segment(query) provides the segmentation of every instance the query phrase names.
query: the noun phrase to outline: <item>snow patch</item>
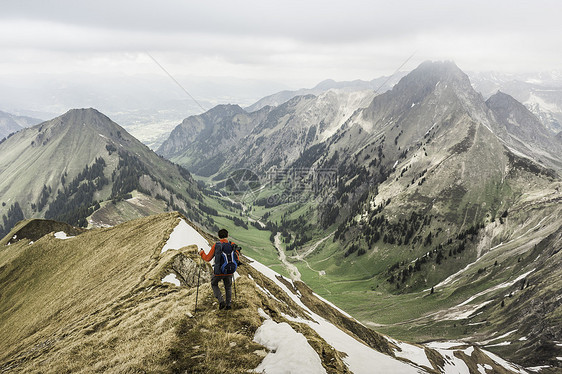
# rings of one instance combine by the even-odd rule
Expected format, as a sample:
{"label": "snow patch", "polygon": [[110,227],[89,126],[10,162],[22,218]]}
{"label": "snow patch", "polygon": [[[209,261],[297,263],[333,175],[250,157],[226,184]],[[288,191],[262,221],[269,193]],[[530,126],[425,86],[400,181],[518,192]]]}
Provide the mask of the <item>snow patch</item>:
{"label": "snow patch", "polygon": [[495,347],[511,345],[511,342],[509,341],[505,341],[507,342],[503,342],[495,344],[488,345],[485,347]]}
{"label": "snow patch", "polygon": [[190,225],[182,218],[174,229],[165,245],[162,247],[161,254],[171,249],[179,249],[186,246],[191,245],[197,245],[198,248],[203,249],[207,253],[210,251],[211,247],[206,239]]}
{"label": "snow patch", "polygon": [[411,361],[420,366],[424,366],[429,368],[433,368],[432,364],[428,359],[423,347],[421,347],[401,342],[395,340],[387,337],[388,340],[397,346],[401,350],[394,350],[395,356],[399,357],[404,358]]}
{"label": "snow patch", "polygon": [[495,340],[504,338],[510,335],[515,333],[516,331],[517,333],[517,329],[510,331],[494,339]]}
{"label": "snow patch", "polygon": [[162,280],[163,283],[171,283],[178,287],[180,286],[180,282],[177,278],[175,274],[171,273],[164,277]]}
{"label": "snow patch", "polygon": [[352,337],[321,317],[311,312],[314,321],[306,320],[300,318],[296,318],[286,315],[282,315],[287,319],[294,322],[305,323],[314,330],[329,344],[337,350],[346,354],[346,357],[342,358],[344,362],[354,374],[369,374],[373,373],[373,368],[377,368],[378,372],[383,373],[391,373],[418,374],[419,370],[412,366],[377,351],[360,342]]}
{"label": "snow patch", "polygon": [[[414,366],[407,364],[377,351],[360,342],[309,309],[304,304],[297,295],[278,279],[279,274],[262,264],[250,258],[251,262],[250,265],[274,282],[298,305],[306,311],[311,317],[311,319],[296,318],[284,314],[283,317],[290,321],[300,323],[306,324],[318,333],[318,335],[337,350],[343,352],[347,355],[343,360],[345,364],[349,367],[350,371],[356,374],[371,374],[376,367],[381,373],[392,373],[417,374],[420,372]],[[287,369],[282,373],[293,372]],[[300,370],[294,371],[300,373],[305,371]],[[292,280],[287,280],[290,284]]]}
{"label": "snow patch", "polygon": [[490,352],[483,350],[482,350],[487,356],[499,365],[505,368],[505,369],[514,371],[517,373],[524,374],[527,372],[524,370],[520,367],[515,365],[508,362],[496,355]]}
{"label": "snow patch", "polygon": [[458,358],[454,355],[454,351],[439,350],[444,359],[444,368],[443,373],[454,374],[452,373],[459,374],[470,374],[470,370],[466,364],[463,360]]}
{"label": "snow patch", "polygon": [[[305,310],[309,310],[302,302],[298,296],[294,294],[294,291],[289,289],[285,284],[278,279],[280,275],[266,266],[258,262],[247,256],[246,257],[252,261],[250,264],[252,267],[267,277],[271,280],[278,286],[299,306]],[[289,279],[286,280],[290,283],[293,282]]]}
{"label": "snow patch", "polygon": [[268,290],[262,287],[256,283],[255,286],[267,296],[279,302],[280,303],[282,303],[282,301],[280,300]]}
{"label": "snow patch", "polygon": [[463,342],[453,341],[434,341],[436,342],[432,342],[425,344],[428,347],[436,350],[443,349],[450,349],[454,347],[463,346],[467,344]]}
{"label": "snow patch", "polygon": [[270,316],[266,313],[265,312],[262,308],[258,308],[258,314],[263,318],[267,320],[267,319],[271,319]]}
{"label": "snow patch", "polygon": [[507,288],[511,286],[521,280],[525,278],[530,274],[536,270],[534,269],[532,270],[527,272],[521,275],[512,281],[508,282],[505,282],[495,286],[476,294],[457,306],[463,306],[467,304],[477,298],[486,294],[500,289]]}
{"label": "snow patch", "polygon": [[[482,308],[489,304],[493,302],[493,300],[490,300],[474,306],[468,306],[464,307],[462,304],[452,308],[451,307],[452,311],[447,314],[447,320],[459,320],[466,319]],[[454,310],[459,308],[462,310]]]}
{"label": "snow patch", "polygon": [[537,366],[533,367],[529,367],[526,369],[534,372],[538,372],[543,370],[544,369],[550,368],[550,366]]}
{"label": "snow patch", "polygon": [[479,374],[487,374],[487,371],[485,370],[491,371],[489,370],[494,370],[492,369],[494,368],[487,364],[481,365],[483,364],[478,364],[477,366]]}
{"label": "snow patch", "polygon": [[68,236],[65,232],[61,231],[54,233],[54,237],[61,240],[73,238],[75,236]]}
{"label": "snow patch", "polygon": [[270,319],[266,319],[261,326],[257,329],[253,340],[257,343],[263,345],[271,351],[254,371],[260,373],[308,373],[313,374],[326,372],[317,353],[309,344],[305,336],[297,332],[286,322],[278,323]]}

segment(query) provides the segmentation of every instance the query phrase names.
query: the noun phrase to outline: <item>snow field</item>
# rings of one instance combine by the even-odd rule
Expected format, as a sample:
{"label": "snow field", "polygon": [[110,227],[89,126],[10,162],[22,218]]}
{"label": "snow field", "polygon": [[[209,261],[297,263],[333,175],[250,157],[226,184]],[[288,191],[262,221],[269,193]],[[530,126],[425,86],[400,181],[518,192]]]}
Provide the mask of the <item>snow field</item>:
{"label": "snow field", "polygon": [[522,368],[506,361],[498,356],[488,351],[482,350],[487,356],[499,365],[509,370],[522,374],[527,374],[528,372]]}
{"label": "snow field", "polygon": [[254,371],[260,373],[274,374],[291,373],[316,374],[322,374],[326,373],[324,368],[318,355],[310,345],[305,336],[297,332],[288,324],[284,322],[278,323],[272,320],[261,308],[258,313],[265,319],[262,325],[257,329],[253,340],[259,344],[263,345],[270,351],[261,363]]}
{"label": "snow field", "polygon": [[463,306],[469,303],[475,299],[486,294],[500,289],[507,288],[513,285],[519,281],[525,278],[535,270],[535,269],[532,270],[527,272],[521,275],[515,279],[509,282],[505,282],[495,286],[476,294],[457,306]]}
{"label": "snow field", "polygon": [[207,254],[211,248],[211,247],[206,239],[190,225],[182,218],[174,229],[165,245],[162,247],[161,254],[171,249],[179,249],[186,246],[195,244],[199,249],[203,249]]}
{"label": "snow field", "polygon": [[[208,253],[211,247],[205,238],[183,219],[181,219],[172,232],[168,240],[162,248],[161,253],[165,252],[172,249],[179,249],[186,246],[195,244],[199,248]],[[176,286],[180,286],[180,282],[176,275],[171,273],[164,277],[161,281],[164,283],[171,283]]]}
{"label": "snow field", "polygon": [[490,365],[486,364],[483,365],[479,364],[477,366],[479,374],[487,374],[487,371],[485,370],[491,371],[493,369]]}

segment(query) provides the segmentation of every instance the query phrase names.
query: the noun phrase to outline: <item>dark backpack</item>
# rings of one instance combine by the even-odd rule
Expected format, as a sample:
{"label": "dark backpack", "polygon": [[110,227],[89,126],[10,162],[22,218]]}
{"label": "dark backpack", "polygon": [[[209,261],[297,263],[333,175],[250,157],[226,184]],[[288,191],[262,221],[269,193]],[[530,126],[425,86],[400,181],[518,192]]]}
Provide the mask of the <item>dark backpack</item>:
{"label": "dark backpack", "polygon": [[215,245],[215,256],[214,275],[232,275],[237,269],[239,262],[239,257],[238,246],[230,242],[224,243],[218,241]]}

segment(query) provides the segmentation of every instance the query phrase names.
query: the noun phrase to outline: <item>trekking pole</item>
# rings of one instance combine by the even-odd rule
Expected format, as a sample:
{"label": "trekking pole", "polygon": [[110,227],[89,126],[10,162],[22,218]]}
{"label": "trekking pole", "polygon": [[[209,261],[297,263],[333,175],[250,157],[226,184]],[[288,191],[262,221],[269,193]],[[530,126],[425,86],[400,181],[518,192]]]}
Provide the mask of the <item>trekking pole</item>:
{"label": "trekking pole", "polygon": [[237,296],[235,282],[235,276],[233,273],[233,284],[234,288],[235,298],[237,301]]}
{"label": "trekking pole", "polygon": [[200,278],[201,266],[197,266],[199,267],[198,276],[197,284],[196,297],[196,301],[195,305],[194,314],[195,314],[197,310],[198,296],[199,284]]}

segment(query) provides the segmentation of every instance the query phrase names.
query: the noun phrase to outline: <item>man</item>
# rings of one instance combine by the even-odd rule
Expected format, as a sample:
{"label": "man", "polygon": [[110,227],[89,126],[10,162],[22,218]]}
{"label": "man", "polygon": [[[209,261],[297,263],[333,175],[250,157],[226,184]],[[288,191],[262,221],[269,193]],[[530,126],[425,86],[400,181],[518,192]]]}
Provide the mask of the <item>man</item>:
{"label": "man", "polygon": [[[207,255],[202,249],[199,253],[203,260],[208,261],[214,258],[215,259],[213,269],[214,269],[214,273],[211,279],[211,284],[214,295],[219,303],[219,309],[231,310],[232,283],[233,273],[228,274],[221,270],[221,266],[225,262],[220,260],[224,257],[222,253],[232,253],[232,257],[237,263],[238,259],[238,254],[236,250],[236,245],[228,240],[228,232],[225,228],[218,231],[219,242],[215,243]],[[225,291],[225,300],[219,288],[219,282],[223,280]]]}

